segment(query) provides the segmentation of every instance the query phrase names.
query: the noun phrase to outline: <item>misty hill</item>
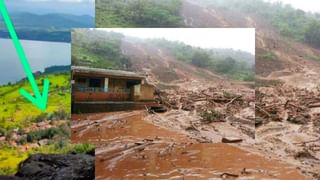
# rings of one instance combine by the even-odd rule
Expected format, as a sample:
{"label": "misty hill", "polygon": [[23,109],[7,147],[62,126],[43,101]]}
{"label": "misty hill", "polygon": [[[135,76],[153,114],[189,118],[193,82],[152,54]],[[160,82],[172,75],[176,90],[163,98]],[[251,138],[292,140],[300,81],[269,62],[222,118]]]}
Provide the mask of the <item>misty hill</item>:
{"label": "misty hill", "polygon": [[[87,28],[94,27],[94,19],[92,16],[84,15],[81,16],[68,14],[50,14],[40,15],[29,13],[12,13],[11,17],[17,31],[18,35],[21,39],[31,40],[50,41],[66,42],[70,42],[71,38],[70,37],[70,28]],[[0,26],[0,37],[5,38],[10,38],[6,28],[3,22],[1,17]]]}
{"label": "misty hill", "polygon": [[[255,1],[249,0],[244,1],[238,0],[229,0],[225,1],[213,0],[202,0],[198,1],[184,0],[183,2],[181,14],[184,18],[186,23],[189,27],[252,27],[256,28],[256,76],[258,79],[271,80],[279,80],[295,87],[308,88],[314,88],[318,86],[318,80],[320,77],[320,51],[318,46],[312,42],[317,42],[319,30],[316,25],[319,21],[319,15],[305,12],[295,9],[290,6],[281,4],[273,4],[259,0]],[[311,37],[312,43],[306,37]],[[307,27],[311,27],[309,32]]]}
{"label": "misty hill", "polygon": [[145,40],[131,37],[127,37],[118,33],[95,30],[77,30],[73,33],[72,56],[72,64],[77,65],[104,68],[122,69],[150,73],[158,77],[162,81],[166,81],[183,79],[194,76],[199,78],[216,79],[218,74],[229,77],[233,79],[251,81],[254,76],[254,56],[248,53],[237,51],[230,49],[206,49],[195,47],[179,42],[174,42],[162,39],[151,39]]}
{"label": "misty hill", "polygon": [[69,72],[71,68],[70,65],[65,65],[67,66],[52,66],[45,68],[44,73],[44,74],[48,74],[61,73],[67,73]]}

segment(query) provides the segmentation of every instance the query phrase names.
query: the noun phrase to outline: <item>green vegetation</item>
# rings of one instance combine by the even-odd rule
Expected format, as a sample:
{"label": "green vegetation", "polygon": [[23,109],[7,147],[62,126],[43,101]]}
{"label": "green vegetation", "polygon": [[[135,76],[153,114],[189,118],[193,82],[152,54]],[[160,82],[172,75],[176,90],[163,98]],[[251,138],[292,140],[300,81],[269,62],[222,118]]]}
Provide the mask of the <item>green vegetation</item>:
{"label": "green vegetation", "polygon": [[90,30],[83,29],[79,30],[75,30],[72,34],[72,65],[80,65],[85,66],[89,65],[96,68],[107,67],[110,69],[117,69],[129,66],[129,62],[128,58],[123,55],[121,51],[121,40],[123,36],[121,34],[110,32],[95,30]]}
{"label": "green vegetation", "polygon": [[320,56],[314,55],[315,56],[310,56],[310,60],[311,58],[312,60],[320,62]]}
{"label": "green vegetation", "polygon": [[60,137],[58,138],[65,137],[67,138],[70,137],[70,129],[68,125],[64,124],[57,127],[51,128],[38,130],[36,131],[31,132],[27,134],[26,138],[26,142],[32,143],[43,139],[52,139],[55,137]]}
{"label": "green vegetation", "polygon": [[39,122],[45,116],[50,119],[58,113],[59,115],[64,114],[70,114],[71,112],[70,104],[71,100],[70,87],[70,74],[50,74],[52,75],[42,76],[37,78],[40,85],[42,81],[45,77],[49,78],[51,83],[50,88],[48,106],[47,114],[45,115],[28,101],[20,95],[18,89],[23,88],[31,92],[32,92],[30,85],[27,81],[22,81],[16,84],[1,86],[0,89],[0,123],[1,131],[9,131],[13,129],[20,128],[24,128],[29,126],[33,122]]}
{"label": "green vegetation", "polygon": [[182,19],[179,14],[181,5],[181,0],[129,0],[131,1],[123,0],[97,0],[96,3],[96,18],[97,27],[178,27],[183,26]]}
{"label": "green vegetation", "polygon": [[[235,80],[250,81],[254,81],[255,71],[254,64],[255,60],[252,54],[240,51],[236,51],[232,49],[203,49],[178,42],[174,42],[163,39],[151,39],[147,40],[135,39],[138,41],[142,41],[146,42],[146,47],[149,43],[158,47],[171,51],[177,60],[203,68],[225,75]],[[99,68],[118,69],[127,69],[131,67],[129,57],[124,56],[121,49],[121,41],[124,36],[118,33],[110,32],[99,30],[89,30],[81,29],[73,32],[72,57],[72,64]]]}
{"label": "green vegetation", "polygon": [[261,54],[257,55],[259,59],[266,60],[277,60],[277,56],[272,52],[271,51]]}
{"label": "green vegetation", "polygon": [[216,72],[222,74],[226,75],[233,79],[237,80],[248,81],[253,81],[255,74],[254,61],[254,57],[252,54],[244,52],[232,50],[233,49],[202,49],[197,47],[193,47],[180,42],[176,42],[168,41],[164,39],[155,39],[148,41],[151,43],[159,47],[164,48],[172,52],[178,60],[187,63]]}
{"label": "green vegetation", "polygon": [[201,118],[201,122],[206,123],[219,122],[223,121],[224,115],[219,112],[214,110],[209,110],[211,111],[205,111],[200,114]]}
{"label": "green vegetation", "polygon": [[34,148],[29,151],[22,151],[15,147],[5,146],[0,149],[0,175],[13,175],[16,173],[19,163],[23,161],[28,158],[31,154],[43,153],[44,154],[58,154],[75,153],[79,153],[84,154],[89,153],[93,151],[95,147],[94,145],[86,144],[72,144],[67,140],[63,140],[56,143],[54,143]]}
{"label": "green vegetation", "polygon": [[[71,135],[69,124],[64,121],[71,119],[71,108],[70,77],[69,73],[61,73],[59,74],[54,74],[42,75],[37,77],[39,86],[45,77],[46,78],[50,79],[51,84],[50,88],[48,106],[48,110],[44,113],[39,110],[28,101],[21,97],[18,90],[22,88],[26,89],[31,92],[31,88],[28,82],[23,80],[15,84],[8,83],[8,85],[0,86],[0,136],[3,140],[0,143],[0,175],[12,175],[16,172],[19,163],[29,157],[30,154],[40,153],[53,154],[72,152],[83,153],[92,150],[92,145],[72,145],[69,141]],[[34,123],[41,123],[44,125],[30,126]],[[40,140],[44,140],[42,145],[39,147]]]}
{"label": "green vegetation", "polygon": [[320,14],[316,13],[312,13],[306,12],[302,10],[293,8],[291,5],[284,4],[281,2],[272,3],[261,0],[204,0],[208,3],[225,8],[230,8],[237,11],[241,11],[247,13],[259,16],[264,17],[264,19],[270,19],[273,26],[279,31],[282,36],[296,40],[305,42],[315,46],[320,47]]}

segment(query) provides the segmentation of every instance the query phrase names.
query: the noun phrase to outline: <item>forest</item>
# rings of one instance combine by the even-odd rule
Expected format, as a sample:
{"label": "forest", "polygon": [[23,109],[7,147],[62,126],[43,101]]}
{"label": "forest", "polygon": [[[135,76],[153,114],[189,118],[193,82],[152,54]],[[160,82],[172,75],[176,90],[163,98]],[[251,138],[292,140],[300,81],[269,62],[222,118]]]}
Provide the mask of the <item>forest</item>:
{"label": "forest", "polygon": [[164,48],[172,52],[178,60],[203,68],[206,68],[217,73],[224,74],[228,76],[233,79],[247,81],[253,81],[255,73],[255,63],[254,56],[251,54],[246,52],[238,51],[231,49],[205,49],[184,44],[185,43],[169,41],[164,39],[153,39],[148,41],[159,47]]}
{"label": "forest", "polygon": [[112,32],[108,34],[106,31],[102,31],[85,29],[77,30],[72,32],[72,65],[85,66],[89,65],[92,67],[104,67],[112,69],[121,69],[125,66],[129,66],[129,59],[122,54],[120,46],[121,46],[121,40],[124,36],[121,34]]}
{"label": "forest", "polygon": [[320,47],[320,14],[318,13],[305,12],[305,11],[295,8],[290,5],[280,2],[272,3],[261,0],[203,0],[210,4],[224,8],[229,8],[233,10],[251,14],[262,17],[265,19],[270,19],[271,23],[275,28],[282,36],[290,38],[299,41],[304,42],[316,47]]}
{"label": "forest", "polygon": [[[252,54],[231,49],[204,49],[190,46],[180,42],[174,42],[163,39],[147,39],[149,40],[136,39],[139,41],[143,41],[150,44],[167,50],[173,53],[176,59],[180,61],[213,71],[220,74],[225,75],[233,79],[247,81],[253,81],[255,72],[254,57]],[[117,69],[130,69],[130,57],[126,57],[122,52],[121,47],[121,41],[124,37],[122,34],[98,30],[77,30],[72,33],[73,40],[72,43],[72,64],[75,65],[87,66],[100,68]]]}
{"label": "forest", "polygon": [[96,3],[96,21],[97,27],[178,27],[183,26],[183,21],[179,14],[180,9],[181,5],[181,0],[132,0],[129,1],[125,0],[97,0]]}

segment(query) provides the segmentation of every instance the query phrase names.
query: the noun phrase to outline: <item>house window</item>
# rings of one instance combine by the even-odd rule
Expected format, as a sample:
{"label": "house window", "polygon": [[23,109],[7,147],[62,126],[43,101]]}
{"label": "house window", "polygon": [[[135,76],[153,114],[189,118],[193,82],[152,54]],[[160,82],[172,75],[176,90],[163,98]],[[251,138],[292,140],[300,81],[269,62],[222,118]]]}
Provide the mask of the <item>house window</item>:
{"label": "house window", "polygon": [[77,83],[81,84],[85,84],[86,83],[86,79],[84,78],[78,78],[77,81]]}
{"label": "house window", "polygon": [[101,87],[102,81],[101,83],[101,79],[90,79],[89,82],[89,87],[97,88]]}

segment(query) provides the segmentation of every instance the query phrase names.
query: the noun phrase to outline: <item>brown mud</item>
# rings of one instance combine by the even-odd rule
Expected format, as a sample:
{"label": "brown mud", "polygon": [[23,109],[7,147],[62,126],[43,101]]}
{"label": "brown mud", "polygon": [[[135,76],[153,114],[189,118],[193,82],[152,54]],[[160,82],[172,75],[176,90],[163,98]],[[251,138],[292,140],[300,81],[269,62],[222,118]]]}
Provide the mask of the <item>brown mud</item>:
{"label": "brown mud", "polygon": [[243,148],[221,143],[198,143],[197,139],[192,139],[186,135],[170,129],[157,126],[150,123],[144,120],[145,115],[145,111],[134,111],[132,112],[104,113],[98,114],[77,115],[73,116],[73,133],[72,140],[75,142],[86,140],[96,143],[96,179],[117,179],[121,178],[130,179],[179,179],[183,178],[194,179],[223,178],[231,179],[242,178],[255,179],[259,178],[298,179],[305,179],[296,169],[275,160],[263,157],[255,153],[249,152]]}

